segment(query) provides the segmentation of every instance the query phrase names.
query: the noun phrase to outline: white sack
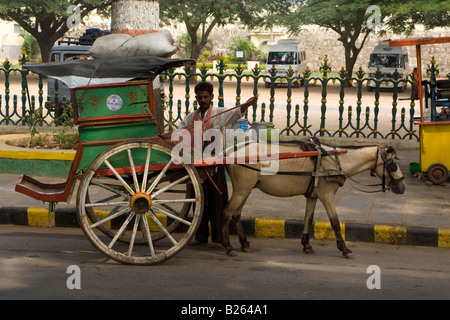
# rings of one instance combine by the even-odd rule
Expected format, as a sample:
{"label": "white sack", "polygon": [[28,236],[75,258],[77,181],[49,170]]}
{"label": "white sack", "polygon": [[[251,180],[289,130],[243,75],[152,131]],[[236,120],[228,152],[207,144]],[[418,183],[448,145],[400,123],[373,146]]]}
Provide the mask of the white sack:
{"label": "white sack", "polygon": [[166,58],[171,56],[177,52],[178,48],[173,45],[174,41],[171,34],[168,30],[164,30],[159,32],[153,33],[144,34],[134,37],[135,42],[136,40],[136,49],[135,56],[151,56],[164,57]]}
{"label": "white sack", "polygon": [[92,57],[96,59],[105,59],[122,58],[136,56],[146,56],[169,57],[178,51],[177,47],[173,45],[174,42],[171,33],[167,30],[158,32],[145,34],[133,37],[127,34],[113,34],[101,37],[96,40],[89,52]]}
{"label": "white sack", "polygon": [[136,51],[136,46],[131,36],[127,34],[113,34],[105,36],[99,38],[94,42],[92,47],[89,51],[89,53],[93,58],[98,59],[110,59],[128,57],[134,56]]}

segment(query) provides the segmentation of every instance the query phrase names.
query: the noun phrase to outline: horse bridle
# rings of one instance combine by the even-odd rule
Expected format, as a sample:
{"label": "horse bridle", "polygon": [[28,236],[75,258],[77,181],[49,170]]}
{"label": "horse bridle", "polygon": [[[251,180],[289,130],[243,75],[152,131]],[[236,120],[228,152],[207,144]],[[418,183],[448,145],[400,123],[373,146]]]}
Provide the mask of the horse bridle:
{"label": "horse bridle", "polygon": [[[374,167],[372,169],[370,175],[375,177],[375,172],[378,167],[382,165],[383,167],[382,182],[381,187],[382,185],[382,193],[391,188],[386,188],[386,171],[392,182],[397,183],[405,179],[403,176],[399,179],[395,179],[392,175],[393,172],[397,171],[398,167],[393,158],[388,159],[387,156],[386,148],[382,146],[377,146],[377,153]],[[381,162],[377,162],[379,158],[381,158]]]}

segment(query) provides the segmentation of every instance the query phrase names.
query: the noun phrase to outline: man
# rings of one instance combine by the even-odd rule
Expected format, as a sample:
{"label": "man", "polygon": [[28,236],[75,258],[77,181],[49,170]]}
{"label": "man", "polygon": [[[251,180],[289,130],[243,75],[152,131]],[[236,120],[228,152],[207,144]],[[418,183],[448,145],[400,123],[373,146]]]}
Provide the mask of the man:
{"label": "man", "polygon": [[[221,218],[223,209],[227,203],[228,196],[224,165],[218,165],[215,173],[210,177],[214,181],[215,187],[207,178],[203,184],[204,197],[205,199],[202,219],[194,240],[190,245],[197,245],[203,243],[208,243],[209,233],[208,221],[211,223],[211,238],[212,242],[211,247],[215,248],[219,247],[222,242],[221,232],[222,228]],[[194,121],[202,121],[211,118],[206,124],[206,130],[211,128],[218,129],[224,134],[226,128],[234,123],[244,115],[249,106],[255,104],[258,98],[253,97],[236,109],[225,112],[226,108],[213,108],[212,103],[214,96],[214,88],[212,84],[207,82],[200,82],[195,88],[196,99],[198,103],[198,108],[196,111],[189,113],[181,123],[180,128],[193,124]]]}

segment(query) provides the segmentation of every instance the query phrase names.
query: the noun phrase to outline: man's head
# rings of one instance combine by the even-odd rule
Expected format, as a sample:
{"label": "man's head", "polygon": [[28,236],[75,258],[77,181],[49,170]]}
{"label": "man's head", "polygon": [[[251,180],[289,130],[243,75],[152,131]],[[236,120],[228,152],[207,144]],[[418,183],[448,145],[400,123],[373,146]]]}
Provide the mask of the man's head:
{"label": "man's head", "polygon": [[197,84],[194,90],[196,95],[196,99],[202,111],[204,111],[208,110],[214,97],[213,91],[214,89],[212,84],[207,82],[199,82],[201,83]]}

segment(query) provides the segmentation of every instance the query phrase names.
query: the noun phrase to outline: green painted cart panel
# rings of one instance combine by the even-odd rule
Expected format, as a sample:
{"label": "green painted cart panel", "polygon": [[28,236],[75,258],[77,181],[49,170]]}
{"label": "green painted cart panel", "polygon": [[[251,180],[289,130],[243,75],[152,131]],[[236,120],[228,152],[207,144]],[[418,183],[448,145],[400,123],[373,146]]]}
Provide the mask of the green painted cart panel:
{"label": "green painted cart panel", "polygon": [[[115,85],[107,86],[94,86],[75,89],[76,100],[78,115],[78,119],[84,119],[96,117],[130,115],[143,114],[151,114],[151,107],[149,102],[149,92],[151,92],[151,85],[147,82],[139,82],[135,84],[131,83],[123,83],[119,86]],[[150,93],[150,98],[152,98],[152,93]]]}
{"label": "green painted cart panel", "polygon": [[[137,123],[131,124],[109,126],[101,126],[80,128],[80,141],[82,142],[105,141],[119,139],[130,139],[130,143],[135,138],[139,138],[152,137],[157,135],[157,128],[155,124],[151,123]],[[110,145],[94,146],[88,146],[84,147],[81,161],[77,171],[80,171],[86,169],[100,153],[101,153],[115,143],[112,141]],[[122,154],[119,154],[114,160],[110,161],[113,166],[129,166],[128,156],[126,152]],[[151,162],[167,162],[171,159],[164,154],[158,151],[152,151]],[[132,153],[135,165],[145,164],[146,152],[143,148],[140,152]]]}

